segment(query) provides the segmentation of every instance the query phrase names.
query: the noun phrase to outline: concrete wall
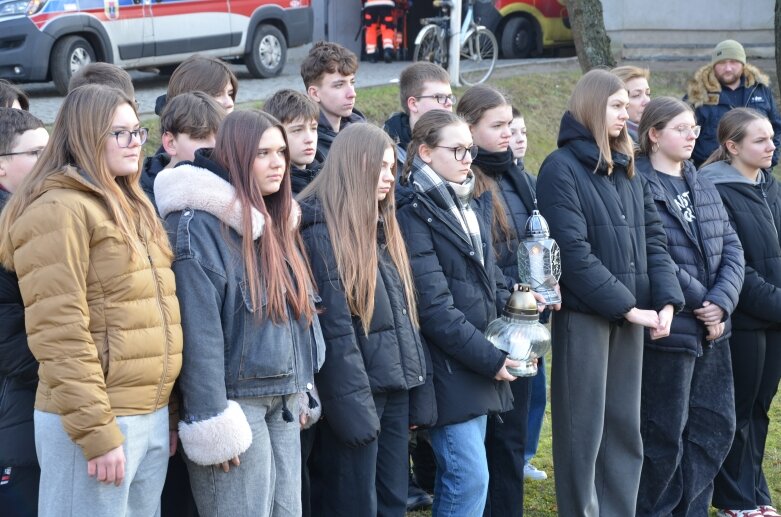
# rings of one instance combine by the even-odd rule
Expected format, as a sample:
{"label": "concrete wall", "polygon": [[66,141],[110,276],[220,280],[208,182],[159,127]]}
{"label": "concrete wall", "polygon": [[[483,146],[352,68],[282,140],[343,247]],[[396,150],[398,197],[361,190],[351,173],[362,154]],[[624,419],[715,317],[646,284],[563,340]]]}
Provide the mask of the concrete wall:
{"label": "concrete wall", "polygon": [[721,40],[731,38],[741,42],[751,57],[772,57],[774,42],[773,19],[775,0],[690,0],[683,2],[679,0],[602,0],[606,28],[616,50],[628,58],[658,58],[685,56],[699,57],[708,55],[711,48]]}

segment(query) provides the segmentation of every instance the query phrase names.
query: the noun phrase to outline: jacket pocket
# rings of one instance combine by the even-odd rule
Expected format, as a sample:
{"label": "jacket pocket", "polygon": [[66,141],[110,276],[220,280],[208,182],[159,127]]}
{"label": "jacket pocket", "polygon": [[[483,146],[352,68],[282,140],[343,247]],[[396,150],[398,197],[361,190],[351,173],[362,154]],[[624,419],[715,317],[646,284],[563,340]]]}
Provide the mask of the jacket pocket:
{"label": "jacket pocket", "polygon": [[101,368],[104,376],[104,380],[108,378],[110,361],[109,352],[109,341],[108,330],[95,334],[95,344],[98,349],[98,354],[101,365]]}
{"label": "jacket pocket", "polygon": [[276,324],[270,319],[266,317],[267,303],[266,294],[262,292],[260,313],[252,304],[249,288],[245,280],[240,283],[243,310],[237,312],[236,317],[243,318],[244,331],[238,376],[240,380],[287,377],[292,374],[294,369],[293,338],[290,325],[294,324],[289,313],[286,321]]}

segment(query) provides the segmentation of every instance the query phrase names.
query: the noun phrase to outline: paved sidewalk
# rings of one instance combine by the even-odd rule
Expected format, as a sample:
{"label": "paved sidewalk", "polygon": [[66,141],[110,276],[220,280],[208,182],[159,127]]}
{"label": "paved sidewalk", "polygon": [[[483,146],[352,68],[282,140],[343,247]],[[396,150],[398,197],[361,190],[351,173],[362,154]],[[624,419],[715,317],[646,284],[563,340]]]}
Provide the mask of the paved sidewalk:
{"label": "paved sidewalk", "polygon": [[[252,78],[244,65],[232,65],[233,70],[239,80],[239,89],[237,99],[239,103],[265,99],[280,88],[291,88],[303,91],[304,87],[299,72],[301,63],[309,49],[309,45],[289,50],[287,62],[280,76],[269,79],[258,79]],[[493,76],[513,75],[560,69],[577,69],[577,62],[575,58],[543,58],[541,59],[509,60],[499,60]],[[19,85],[30,95],[30,111],[46,123],[53,122],[63,98],[56,91],[52,83],[28,83]],[[159,77],[156,73],[139,71],[130,71],[136,90],[136,96],[142,114],[153,114],[156,97],[166,92],[168,77]],[[361,62],[357,76],[357,87],[375,86],[397,82],[402,69],[408,65],[409,61],[388,64]]]}

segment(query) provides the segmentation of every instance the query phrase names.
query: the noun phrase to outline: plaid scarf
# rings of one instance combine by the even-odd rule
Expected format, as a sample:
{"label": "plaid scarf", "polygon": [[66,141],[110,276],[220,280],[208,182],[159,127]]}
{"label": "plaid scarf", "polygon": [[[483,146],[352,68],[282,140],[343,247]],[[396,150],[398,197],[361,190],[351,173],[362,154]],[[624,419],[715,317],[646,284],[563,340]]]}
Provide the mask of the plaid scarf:
{"label": "plaid scarf", "polygon": [[484,259],[482,249],[482,239],[477,218],[470,204],[474,187],[474,176],[470,174],[466,181],[462,185],[446,181],[417,156],[416,156],[412,173],[411,180],[416,190],[427,195],[438,207],[442,209],[463,232],[460,236],[469,244],[480,262],[484,264]]}

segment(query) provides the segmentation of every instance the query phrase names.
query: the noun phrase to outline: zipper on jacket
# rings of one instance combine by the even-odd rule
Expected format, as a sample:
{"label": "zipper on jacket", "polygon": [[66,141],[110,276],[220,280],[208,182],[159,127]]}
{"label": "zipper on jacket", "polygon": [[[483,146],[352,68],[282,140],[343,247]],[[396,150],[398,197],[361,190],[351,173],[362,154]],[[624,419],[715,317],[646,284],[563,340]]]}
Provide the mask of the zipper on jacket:
{"label": "zipper on jacket", "polygon": [[145,244],[154,282],[157,306],[159,311],[164,332],[164,358],[163,369],[157,391],[154,406],[156,411],[160,399],[167,374],[169,355],[169,330],[162,306],[160,294],[160,288],[158,278],[157,271],[152,258],[148,243]]}
{"label": "zipper on jacket", "polygon": [[772,224],[778,238],[781,238],[781,235],[779,235],[778,228],[776,225],[773,212],[768,202],[767,198],[767,194],[763,186],[761,185],[759,186],[765,206],[767,207],[770,214],[770,220]]}

